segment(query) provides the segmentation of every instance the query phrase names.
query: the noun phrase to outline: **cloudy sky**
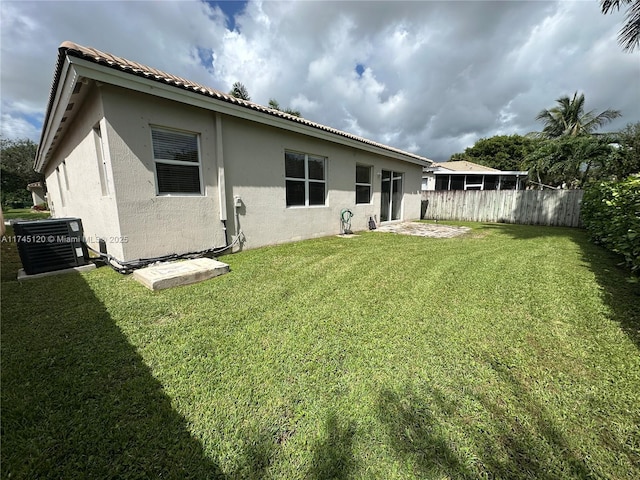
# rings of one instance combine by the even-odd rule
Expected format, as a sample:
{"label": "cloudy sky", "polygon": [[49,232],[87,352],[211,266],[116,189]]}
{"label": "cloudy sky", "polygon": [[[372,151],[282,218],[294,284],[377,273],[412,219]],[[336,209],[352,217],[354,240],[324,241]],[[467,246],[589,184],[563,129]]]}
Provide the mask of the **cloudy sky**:
{"label": "cloudy sky", "polygon": [[88,1],[0,1],[1,135],[6,138],[30,138],[38,142],[59,44],[68,40],[146,64],[226,92],[236,80],[243,82],[255,102],[266,105],[270,98],[277,99],[281,105],[299,110],[305,118],[443,162],[481,138],[501,134],[525,134],[542,128],[534,119],[539,110],[552,107],[556,98],[576,91],[585,93],[587,109],[599,111],[609,108],[621,110],[624,116],[605,128],[613,131],[640,120],[640,52],[623,53],[615,38],[624,21],[623,12],[602,16],[597,0],[569,1],[463,1],[435,2],[359,1],[353,2],[275,1],[253,2],[145,1],[128,2]]}

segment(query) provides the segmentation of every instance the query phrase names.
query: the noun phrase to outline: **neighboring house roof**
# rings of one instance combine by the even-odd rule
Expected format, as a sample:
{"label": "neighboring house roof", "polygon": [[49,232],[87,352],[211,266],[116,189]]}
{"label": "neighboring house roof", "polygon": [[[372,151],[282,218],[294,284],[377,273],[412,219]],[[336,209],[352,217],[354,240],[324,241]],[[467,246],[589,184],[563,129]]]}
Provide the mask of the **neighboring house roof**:
{"label": "neighboring house roof", "polygon": [[438,167],[452,171],[492,171],[496,172],[500,170],[486,166],[477,164],[467,161],[449,161],[431,165],[434,167]]}
{"label": "neighboring house roof", "polygon": [[516,175],[520,176],[529,174],[527,171],[504,171],[490,167],[466,161],[451,161],[447,162],[435,163],[427,167],[424,167],[423,172],[423,176],[428,173],[444,175],[451,174],[466,174],[505,175]]}
{"label": "neighboring house roof", "polygon": [[[424,157],[376,142],[342,131],[248,101],[243,100],[211,88],[165,72],[92,48],[82,46],[65,40],[59,48],[58,58],[43,128],[42,136],[36,159],[36,170],[41,171],[46,163],[49,149],[55,145],[55,140],[62,127],[56,125],[50,125],[56,104],[61,99],[60,84],[65,68],[76,58],[128,74],[194,93],[206,97],[214,102],[222,102],[285,120],[292,126],[290,128],[280,123],[276,126],[293,129],[296,124],[325,132],[335,136],[355,141],[360,144],[393,153],[407,161],[423,165],[430,165],[432,161]],[[50,127],[59,127],[50,135],[56,135],[44,145],[46,130]]]}

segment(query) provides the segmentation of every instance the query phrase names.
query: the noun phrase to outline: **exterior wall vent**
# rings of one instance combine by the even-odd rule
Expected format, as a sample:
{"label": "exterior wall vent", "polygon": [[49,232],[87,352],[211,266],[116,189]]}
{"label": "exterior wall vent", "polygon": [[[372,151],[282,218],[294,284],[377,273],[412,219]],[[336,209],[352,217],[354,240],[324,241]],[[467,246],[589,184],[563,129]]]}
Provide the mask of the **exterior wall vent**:
{"label": "exterior wall vent", "polygon": [[88,263],[88,251],[84,241],[82,223],[79,218],[63,218],[33,221],[18,221],[13,224],[15,234],[17,238],[18,251],[26,274],[31,275],[81,266]]}

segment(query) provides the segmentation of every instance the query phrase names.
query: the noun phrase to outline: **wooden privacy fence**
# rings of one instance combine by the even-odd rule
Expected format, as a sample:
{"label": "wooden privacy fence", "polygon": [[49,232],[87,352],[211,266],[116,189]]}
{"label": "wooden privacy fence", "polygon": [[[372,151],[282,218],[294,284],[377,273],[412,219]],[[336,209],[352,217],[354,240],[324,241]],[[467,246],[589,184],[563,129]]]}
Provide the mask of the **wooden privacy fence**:
{"label": "wooden privacy fence", "polygon": [[512,190],[468,191],[422,191],[422,218],[436,220],[451,220],[564,226],[575,227],[581,226],[580,219],[580,207],[583,194],[583,190]]}

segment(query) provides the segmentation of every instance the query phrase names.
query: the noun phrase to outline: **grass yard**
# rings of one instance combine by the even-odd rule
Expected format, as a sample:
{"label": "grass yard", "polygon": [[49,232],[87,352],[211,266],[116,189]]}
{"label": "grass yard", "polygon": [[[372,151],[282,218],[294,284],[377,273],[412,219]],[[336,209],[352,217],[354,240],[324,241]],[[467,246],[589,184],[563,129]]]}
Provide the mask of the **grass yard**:
{"label": "grass yard", "polygon": [[581,478],[640,479],[640,287],[607,251],[590,244],[582,230],[508,225],[471,224],[473,231],[461,238],[433,239],[370,232],[348,239],[332,237],[255,250],[220,258],[232,267],[231,273],[203,283],[154,293],[105,267],[89,272],[18,283],[15,278],[19,263],[14,244],[2,242],[2,412],[2,476],[14,478],[441,479],[452,478],[557,479]]}
{"label": "grass yard", "polygon": [[44,219],[50,217],[50,212],[46,211],[36,211],[29,208],[25,208],[23,209],[8,209],[7,211],[3,211],[4,220],[15,219],[29,220]]}

